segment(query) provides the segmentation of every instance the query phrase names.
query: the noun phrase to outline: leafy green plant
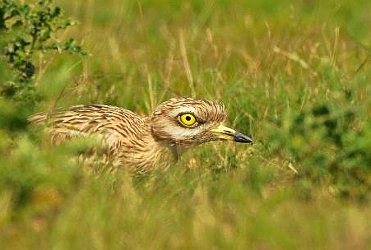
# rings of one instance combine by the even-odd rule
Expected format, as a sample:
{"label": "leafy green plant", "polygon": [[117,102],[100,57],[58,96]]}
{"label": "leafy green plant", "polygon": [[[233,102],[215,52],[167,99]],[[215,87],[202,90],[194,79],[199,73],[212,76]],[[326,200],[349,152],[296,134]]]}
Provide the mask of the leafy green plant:
{"label": "leafy green plant", "polygon": [[12,70],[11,79],[2,76],[0,82],[0,177],[1,197],[8,197],[9,201],[5,207],[9,208],[8,212],[1,218],[7,220],[17,217],[17,211],[32,211],[36,213],[58,207],[59,201],[70,192],[58,184],[63,180],[67,182],[75,182],[79,179],[80,171],[76,163],[72,162],[59,166],[60,162],[64,162],[71,147],[67,149],[57,149],[52,151],[47,148],[41,150],[34,145],[35,137],[28,127],[27,119],[33,110],[34,105],[39,99],[40,92],[36,91],[35,77],[38,66],[35,62],[36,56],[49,56],[53,53],[71,53],[79,55],[86,55],[86,51],[72,38],[67,39],[62,41],[58,39],[58,32],[62,31],[75,24],[72,20],[64,17],[62,9],[53,5],[53,1],[49,0],[30,1],[2,0],[0,4],[0,37],[1,55],[0,59],[7,62],[7,68],[1,65],[7,72]]}
{"label": "leafy green plant", "polygon": [[358,128],[353,125],[357,123],[356,110],[350,108],[345,110],[333,105],[324,103],[311,105],[305,109],[297,112],[293,111],[287,113],[279,120],[273,123],[269,140],[273,151],[283,154],[290,158],[298,167],[298,176],[299,180],[309,181],[312,187],[319,184],[325,184],[334,192],[342,196],[352,197],[361,199],[366,198],[371,190],[371,158],[369,152],[371,145],[371,123],[367,122]]}
{"label": "leafy green plant", "polygon": [[10,0],[3,0],[0,4],[0,32],[5,34],[5,44],[2,50],[3,56],[15,73],[15,80],[2,83],[1,89],[1,93],[8,97],[20,97],[24,99],[29,99],[35,96],[32,94],[33,86],[33,81],[36,71],[34,59],[36,53],[45,54],[49,52],[57,52],[59,53],[68,52],[80,55],[86,55],[86,51],[72,38],[62,41],[58,39],[57,33],[66,29],[77,22],[65,17],[61,8],[54,5],[52,0],[41,0],[23,4],[22,1]]}

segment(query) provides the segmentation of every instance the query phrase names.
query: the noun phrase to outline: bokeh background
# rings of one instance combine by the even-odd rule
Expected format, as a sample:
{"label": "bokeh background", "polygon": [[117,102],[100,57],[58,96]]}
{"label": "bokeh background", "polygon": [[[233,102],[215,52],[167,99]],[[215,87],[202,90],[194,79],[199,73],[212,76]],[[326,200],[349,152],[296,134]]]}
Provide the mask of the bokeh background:
{"label": "bokeh background", "polygon": [[[10,98],[0,96],[0,245],[8,249],[291,249],[371,249],[371,195],[371,107],[370,90],[371,2],[366,0],[351,1],[287,0],[184,1],[148,0],[58,0],[53,4],[64,9],[64,15],[78,21],[76,25],[55,34],[58,39],[75,38],[90,55],[82,56],[53,52],[34,54],[35,74],[32,79],[38,99],[33,105],[25,107]],[[105,166],[74,161],[75,156],[87,146],[85,142],[73,142],[53,148],[42,129],[27,126],[27,116],[33,113],[77,104],[100,103],[122,106],[143,115],[150,114],[158,104],[173,96],[189,96],[221,101],[226,105],[229,116],[228,124],[252,136],[257,142],[252,146],[229,143],[211,143],[190,151],[166,173],[154,173],[149,176],[132,176],[124,170],[113,173]],[[5,84],[16,77],[3,55],[0,64],[0,84]],[[0,38],[1,47],[7,44],[9,35],[2,32]]]}

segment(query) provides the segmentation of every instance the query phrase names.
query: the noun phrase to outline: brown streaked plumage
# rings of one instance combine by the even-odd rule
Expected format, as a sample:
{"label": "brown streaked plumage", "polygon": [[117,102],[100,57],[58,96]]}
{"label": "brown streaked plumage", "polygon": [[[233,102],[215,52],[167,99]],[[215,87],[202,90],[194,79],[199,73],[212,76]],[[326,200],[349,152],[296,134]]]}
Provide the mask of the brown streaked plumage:
{"label": "brown streaked plumage", "polygon": [[252,139],[234,130],[221,125],[227,120],[224,106],[215,102],[202,99],[182,98],[173,98],[158,106],[151,116],[142,117],[128,110],[117,107],[105,105],[81,105],[72,107],[66,110],[48,114],[37,114],[29,118],[31,122],[37,124],[45,124],[51,132],[53,142],[58,143],[73,137],[96,135],[101,137],[108,156],[113,165],[127,167],[143,172],[157,168],[165,168],[180,155],[183,151],[191,146],[210,141],[223,140],[232,140],[238,142],[251,143]]}

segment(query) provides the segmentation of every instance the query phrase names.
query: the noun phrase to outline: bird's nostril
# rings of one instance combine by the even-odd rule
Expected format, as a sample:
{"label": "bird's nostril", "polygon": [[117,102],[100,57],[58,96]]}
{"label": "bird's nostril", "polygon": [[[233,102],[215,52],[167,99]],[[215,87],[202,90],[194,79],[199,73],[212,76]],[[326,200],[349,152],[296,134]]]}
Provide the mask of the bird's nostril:
{"label": "bird's nostril", "polygon": [[223,133],[227,135],[233,136],[235,134],[231,132],[232,131],[224,130]]}

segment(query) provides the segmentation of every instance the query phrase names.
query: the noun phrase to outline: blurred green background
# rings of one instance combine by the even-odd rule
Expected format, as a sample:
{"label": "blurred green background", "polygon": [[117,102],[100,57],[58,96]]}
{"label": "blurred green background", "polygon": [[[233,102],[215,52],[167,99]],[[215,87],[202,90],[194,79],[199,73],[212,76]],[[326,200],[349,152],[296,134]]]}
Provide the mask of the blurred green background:
{"label": "blurred green background", "polygon": [[[315,0],[291,1],[256,0],[214,1],[92,0],[78,1],[58,0],[54,4],[64,9],[64,15],[79,21],[77,25],[56,33],[58,39],[75,38],[90,54],[86,57],[54,52],[33,54],[36,70],[32,82],[36,87],[36,105],[25,105],[10,98],[0,97],[0,245],[6,249],[305,249],[371,249],[371,195],[371,95],[370,91],[371,1],[323,1]],[[190,96],[222,101],[226,105],[229,116],[229,124],[252,136],[257,142],[252,146],[223,143],[210,143],[190,151],[166,173],[154,173],[150,176],[133,177],[124,170],[111,174],[108,166],[83,164],[70,159],[85,147],[80,142],[51,147],[48,136],[39,128],[29,128],[26,119],[32,113],[78,104],[101,103],[122,106],[143,115],[148,114],[160,103],[174,96]],[[0,85],[12,80],[16,77],[4,58],[0,56]],[[0,30],[0,46],[5,47],[9,35]]]}

